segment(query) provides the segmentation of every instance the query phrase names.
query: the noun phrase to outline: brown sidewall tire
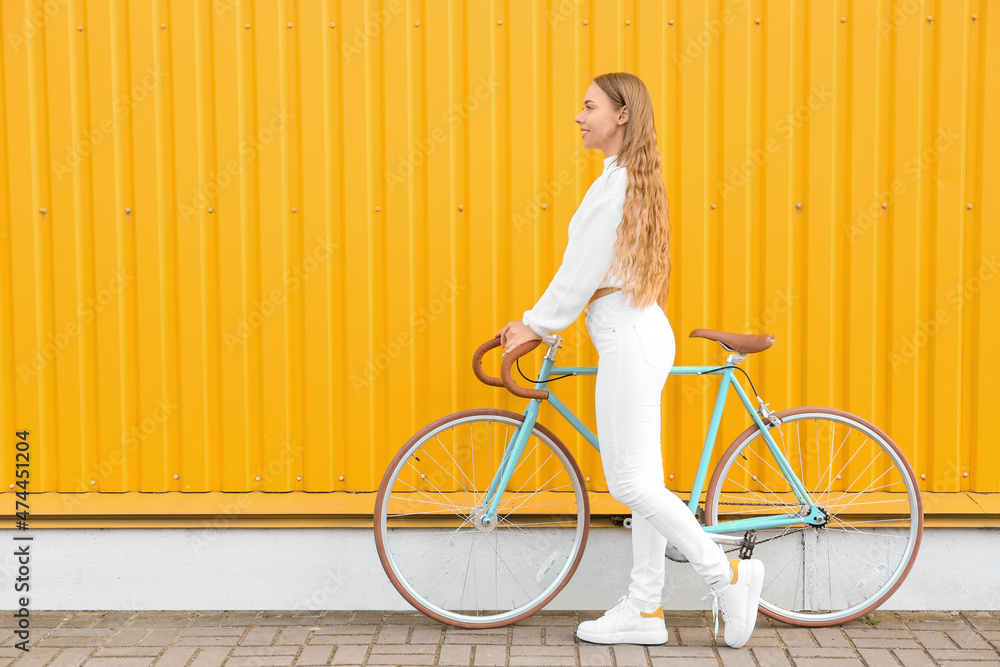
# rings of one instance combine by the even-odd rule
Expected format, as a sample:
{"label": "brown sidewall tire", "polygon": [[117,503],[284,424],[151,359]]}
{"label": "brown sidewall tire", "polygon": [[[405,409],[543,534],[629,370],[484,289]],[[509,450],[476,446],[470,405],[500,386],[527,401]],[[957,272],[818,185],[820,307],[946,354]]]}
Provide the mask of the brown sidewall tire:
{"label": "brown sidewall tire", "polygon": [[[924,522],[922,496],[916,477],[909,462],[895,443],[884,431],[867,420],[846,411],[822,407],[801,407],[773,413],[780,419],[806,413],[817,413],[849,418],[878,434],[898,456],[903,465],[903,469],[910,479],[915,490],[917,503],[916,518],[918,525],[913,551],[900,577],[890,589],[863,609],[844,618],[828,621],[805,621],[788,617],[759,605],[760,612],[769,617],[791,625],[803,627],[819,627],[839,625],[861,617],[877,608],[894,593],[906,578],[915,561],[921,542]],[[724,465],[742,447],[745,442],[760,430],[756,425],[752,425],[736,438],[719,460],[709,483],[706,496],[705,517],[706,525],[715,525],[715,508],[713,502],[716,487],[720,480]]]}
{"label": "brown sidewall tire", "polygon": [[[584,521],[581,541],[577,555],[567,574],[551,594],[523,613],[508,620],[482,624],[457,622],[444,617],[425,608],[413,598],[397,578],[388,562],[380,528],[380,519],[383,503],[389,491],[387,487],[393,470],[411,447],[428,433],[448,422],[471,416],[490,416],[507,417],[523,423],[524,415],[510,411],[497,409],[472,409],[453,413],[436,420],[420,430],[403,445],[386,469],[377,494],[373,519],[373,527],[376,549],[383,568],[394,587],[412,606],[434,620],[453,626],[472,629],[482,629],[506,626],[528,617],[549,603],[571,579],[581,560],[588,540],[590,519],[589,492],[583,487],[583,511]],[[558,437],[547,428],[536,421],[534,427],[552,441],[565,455],[582,486],[584,478],[575,459]]]}

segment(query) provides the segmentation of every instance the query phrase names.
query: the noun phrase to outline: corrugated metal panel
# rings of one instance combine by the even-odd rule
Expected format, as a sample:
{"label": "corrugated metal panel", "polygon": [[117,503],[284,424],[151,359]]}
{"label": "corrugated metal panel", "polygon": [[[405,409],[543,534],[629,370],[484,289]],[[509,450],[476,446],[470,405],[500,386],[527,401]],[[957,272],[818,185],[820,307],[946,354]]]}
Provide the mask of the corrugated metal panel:
{"label": "corrugated metal panel", "polygon": [[[422,424],[456,409],[524,404],[475,380],[469,366],[475,346],[536,301],[561,261],[569,218],[601,167],[602,155],[583,151],[573,119],[592,74],[620,69],[640,74],[652,93],[674,231],[674,276],[667,310],[679,340],[678,363],[715,363],[720,348],[686,336],[696,326],[777,333],[777,346],[745,364],[772,408],[818,403],[855,411],[889,430],[932,491],[1000,492],[1000,454],[987,420],[1000,388],[989,335],[1000,323],[1000,199],[983,185],[1000,174],[1000,135],[988,120],[1000,104],[1000,39],[988,39],[993,18],[985,2],[676,2],[551,0],[547,2],[96,2],[2,2],[0,233],[1,430],[33,432],[32,491],[372,491],[393,453]],[[664,452],[673,488],[689,488],[712,401],[699,380],[674,379],[664,394]],[[540,418],[574,447],[596,490],[604,490],[599,457],[545,405]],[[581,320],[565,332],[564,365],[597,363]],[[553,387],[593,426],[593,378]],[[725,419],[721,440],[735,438],[747,420],[734,410]],[[13,480],[13,453],[8,446],[0,472]]]}

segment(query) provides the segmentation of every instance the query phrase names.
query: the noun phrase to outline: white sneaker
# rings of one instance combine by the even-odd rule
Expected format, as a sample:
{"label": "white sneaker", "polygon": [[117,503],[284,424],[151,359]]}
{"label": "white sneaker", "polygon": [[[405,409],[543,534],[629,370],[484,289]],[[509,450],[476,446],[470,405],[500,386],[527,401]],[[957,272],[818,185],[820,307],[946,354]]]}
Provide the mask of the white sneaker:
{"label": "white sneaker", "polygon": [[713,596],[713,610],[716,637],[718,629],[718,614],[720,609],[725,623],[725,641],[731,648],[740,648],[748,641],[755,627],[760,596],[764,575],[764,567],[761,561],[752,559],[744,560],[730,559],[731,566],[735,569],[736,581],[729,583],[717,590],[713,590],[701,599]]}
{"label": "white sneaker", "polygon": [[576,633],[577,637],[588,642],[607,644],[625,643],[640,644],[664,644],[668,638],[661,604],[652,612],[642,612],[636,604],[626,594],[620,598],[617,604],[598,619],[581,622]]}

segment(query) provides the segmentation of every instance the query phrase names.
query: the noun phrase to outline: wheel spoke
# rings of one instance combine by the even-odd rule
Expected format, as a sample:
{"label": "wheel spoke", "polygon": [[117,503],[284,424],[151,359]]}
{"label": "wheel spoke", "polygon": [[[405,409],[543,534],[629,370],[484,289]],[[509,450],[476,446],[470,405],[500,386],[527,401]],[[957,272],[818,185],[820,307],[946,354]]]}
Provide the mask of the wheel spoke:
{"label": "wheel spoke", "polygon": [[[915,557],[923,518],[919,511],[919,493],[907,462],[895,445],[867,422],[844,412],[817,407],[779,413],[782,423],[775,438],[785,456],[798,456],[798,463],[789,458],[790,468],[796,469],[813,502],[828,512],[828,521],[822,526],[799,525],[759,532],[754,558],[764,561],[767,578],[760,600],[763,613],[788,623],[830,625],[861,616],[881,603],[899,582]],[[717,525],[720,516],[752,519],[793,514],[800,509],[791,492],[779,492],[785,478],[758,428],[724,453],[707,492],[708,524]],[[768,474],[767,483],[760,477],[744,486],[744,475],[752,478],[755,469]],[[817,476],[806,483],[805,470]]]}
{"label": "wheel spoke", "polygon": [[[513,455],[511,433],[523,425],[523,416],[491,410],[461,412],[410,441],[392,471],[383,479],[376,511],[376,546],[391,582],[419,610],[445,622],[475,627],[500,627],[532,613],[562,588],[581,558],[589,524],[588,494],[566,447],[536,427],[522,436],[531,440],[514,467],[508,488],[497,488],[495,526],[483,527],[479,519],[485,503],[485,494],[496,473],[495,456],[508,466]],[[486,455],[489,479],[479,479],[477,457]],[[496,435],[498,446],[494,453],[492,436]]]}

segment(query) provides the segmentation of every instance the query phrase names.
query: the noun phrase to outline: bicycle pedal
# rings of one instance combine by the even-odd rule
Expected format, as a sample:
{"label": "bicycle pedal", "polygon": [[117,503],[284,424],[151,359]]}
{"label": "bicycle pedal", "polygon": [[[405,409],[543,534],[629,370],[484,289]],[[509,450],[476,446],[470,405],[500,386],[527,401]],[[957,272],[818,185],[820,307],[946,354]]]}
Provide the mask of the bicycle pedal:
{"label": "bicycle pedal", "polygon": [[756,531],[750,530],[745,533],[739,549],[738,558],[744,560],[751,559],[757,538]]}

